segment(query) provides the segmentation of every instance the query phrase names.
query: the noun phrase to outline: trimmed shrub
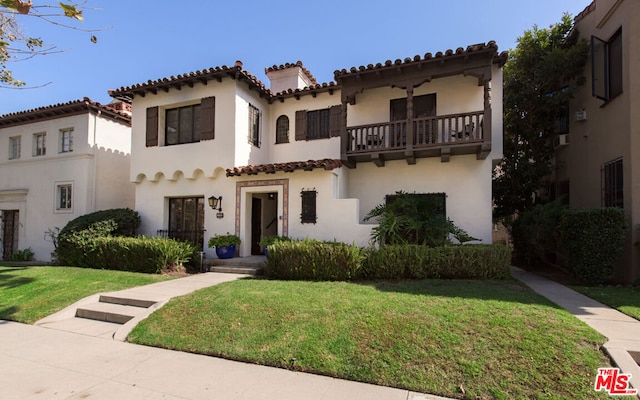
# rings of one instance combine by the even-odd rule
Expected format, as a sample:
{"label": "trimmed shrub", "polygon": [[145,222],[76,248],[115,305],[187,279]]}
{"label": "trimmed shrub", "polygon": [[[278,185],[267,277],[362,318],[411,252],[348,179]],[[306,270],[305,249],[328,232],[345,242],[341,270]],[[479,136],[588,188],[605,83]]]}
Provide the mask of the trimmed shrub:
{"label": "trimmed shrub", "polygon": [[431,279],[435,278],[450,279],[501,279],[510,277],[511,250],[508,246],[497,245],[475,245],[431,247],[416,245],[385,245],[377,249],[367,249],[367,257],[364,261],[360,277],[366,279],[383,279],[396,278]]}
{"label": "trimmed shrub", "polygon": [[267,273],[269,277],[277,279],[294,280],[316,280],[339,281],[350,280],[355,278],[361,265],[362,258],[361,249],[356,246],[337,242],[323,242],[311,239],[306,239],[295,241],[279,241],[268,246],[269,257],[267,261]]}
{"label": "trimmed shrub", "polygon": [[623,210],[618,208],[600,208],[598,209],[586,209],[572,210],[563,214],[560,222],[559,229],[563,246],[568,250],[569,260],[569,265],[578,278],[588,283],[594,284],[603,283],[612,278],[614,274],[614,270],[617,257],[622,253],[626,231],[626,224]]}
{"label": "trimmed shrub", "polygon": [[62,262],[66,265],[87,268],[117,270],[133,272],[158,273],[187,262],[193,256],[195,249],[191,244],[171,239],[155,237],[124,237],[88,236],[86,230],[71,235],[65,239],[70,245],[69,251],[65,253]]}
{"label": "trimmed shrub", "polygon": [[99,211],[88,214],[78,217],[71,221],[59,232],[59,236],[64,236],[69,234],[87,229],[96,223],[106,221],[113,221],[115,224],[113,230],[109,233],[114,236],[134,236],[140,224],[140,217],[137,212],[128,208],[118,208]]}
{"label": "trimmed shrub", "polygon": [[27,248],[22,250],[18,250],[12,253],[11,257],[11,261],[33,261],[34,257],[34,253],[30,247]]}

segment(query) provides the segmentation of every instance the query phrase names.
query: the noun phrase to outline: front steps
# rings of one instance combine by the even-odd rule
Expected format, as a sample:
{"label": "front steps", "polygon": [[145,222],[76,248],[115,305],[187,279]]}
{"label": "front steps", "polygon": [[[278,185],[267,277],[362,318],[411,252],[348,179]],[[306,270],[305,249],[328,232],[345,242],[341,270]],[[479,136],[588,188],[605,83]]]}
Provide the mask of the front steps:
{"label": "front steps", "polygon": [[123,325],[132,319],[145,313],[148,308],[156,304],[156,302],[143,300],[126,298],[103,295],[100,295],[98,302],[85,305],[85,306],[77,308],[75,316],[79,318],[83,318],[119,324]]}
{"label": "front steps", "polygon": [[204,259],[203,262],[204,267],[210,272],[242,274],[254,275],[262,275],[264,272],[266,257],[262,256],[252,256],[248,257],[237,257],[229,259],[220,259],[216,258],[208,259]]}

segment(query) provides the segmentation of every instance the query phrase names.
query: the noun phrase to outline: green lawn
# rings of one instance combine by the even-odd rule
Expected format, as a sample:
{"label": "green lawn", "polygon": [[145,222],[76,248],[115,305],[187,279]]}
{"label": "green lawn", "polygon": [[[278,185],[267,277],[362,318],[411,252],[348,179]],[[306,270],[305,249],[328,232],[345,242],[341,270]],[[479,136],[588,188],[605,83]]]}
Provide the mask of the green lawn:
{"label": "green lawn", "polygon": [[132,342],[305,371],[457,398],[505,399],[524,398],[556,399],[567,398],[605,398],[605,394],[593,392],[596,369],[610,364],[599,348],[605,339],[565,311],[513,281],[442,281],[436,280],[357,283],[331,282],[292,282],[246,279],[207,288],[174,300],[153,314],[134,329],[130,336]]}
{"label": "green lawn", "polygon": [[640,288],[624,287],[608,287],[586,286],[572,286],[571,288],[581,293],[634,318],[640,320]]}
{"label": "green lawn", "polygon": [[84,269],[79,268],[43,266],[33,267],[16,267],[0,266],[0,319],[9,320],[26,323],[33,323],[38,320],[56,312],[83,298],[97,293],[120,290],[132,287],[156,282],[170,278],[165,276],[102,270]]}

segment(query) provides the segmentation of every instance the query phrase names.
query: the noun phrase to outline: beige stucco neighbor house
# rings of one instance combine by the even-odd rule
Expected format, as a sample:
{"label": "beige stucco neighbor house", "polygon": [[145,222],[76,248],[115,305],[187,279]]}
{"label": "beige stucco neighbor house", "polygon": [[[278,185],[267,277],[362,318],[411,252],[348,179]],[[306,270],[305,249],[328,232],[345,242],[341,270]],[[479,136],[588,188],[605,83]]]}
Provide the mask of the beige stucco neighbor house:
{"label": "beige stucco neighbor house", "polygon": [[129,171],[131,136],[129,105],[125,103],[102,105],[89,99],[83,99],[0,116],[0,259],[9,259],[15,251],[31,248],[37,260],[50,261],[53,243],[45,239],[45,232],[56,227],[63,228],[69,220],[97,210],[134,206],[134,187],[129,181]]}
{"label": "beige stucco neighbor house", "polygon": [[[502,67],[508,57],[492,42],[405,59],[335,71],[335,82],[319,84],[301,62],[266,68],[269,88],[244,68],[242,62],[110,90],[110,96],[132,104],[132,152],[130,177],[136,188],[136,209],[141,215],[143,233],[190,239],[204,246],[209,258],[215,253],[205,247],[209,237],[230,232],[241,236],[240,257],[263,252],[258,243],[262,236],[278,234],[296,238],[310,237],[325,240],[334,240],[367,245],[373,225],[364,223],[363,218],[373,207],[386,201],[386,197],[400,190],[441,199],[443,212],[457,224],[487,244],[492,241],[491,176],[493,164],[502,157]],[[209,204],[209,198],[221,200],[214,210]]]}
{"label": "beige stucco neighbor house", "polygon": [[630,226],[624,254],[617,265],[616,280],[631,283],[640,278],[640,260],[639,247],[634,244],[640,240],[640,16],[640,2],[633,0],[595,0],[575,18],[575,26],[581,38],[591,41],[591,59],[585,67],[586,85],[582,86],[570,104],[568,130],[560,135],[556,143],[556,191],[558,195],[567,195],[572,208],[610,206],[623,208]]}

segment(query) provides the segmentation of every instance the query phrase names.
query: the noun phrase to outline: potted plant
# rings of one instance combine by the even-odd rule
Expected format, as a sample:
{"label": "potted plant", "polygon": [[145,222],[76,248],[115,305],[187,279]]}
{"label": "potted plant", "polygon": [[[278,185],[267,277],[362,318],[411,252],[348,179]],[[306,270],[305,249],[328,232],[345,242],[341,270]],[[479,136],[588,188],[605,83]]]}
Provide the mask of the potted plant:
{"label": "potted plant", "polygon": [[223,259],[233,258],[235,256],[236,246],[240,244],[241,242],[240,238],[236,235],[227,233],[226,235],[216,235],[210,238],[208,244],[209,247],[215,247],[216,254],[218,258]]}
{"label": "potted plant", "polygon": [[271,236],[263,236],[258,245],[264,248],[264,253],[268,258],[268,246],[282,241],[287,241],[291,240],[288,237],[284,236],[273,235]]}

